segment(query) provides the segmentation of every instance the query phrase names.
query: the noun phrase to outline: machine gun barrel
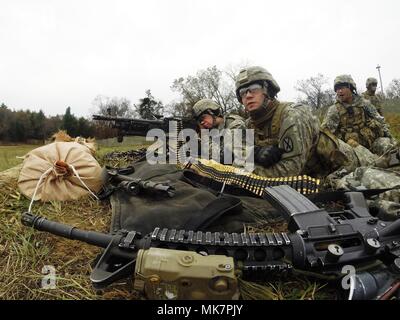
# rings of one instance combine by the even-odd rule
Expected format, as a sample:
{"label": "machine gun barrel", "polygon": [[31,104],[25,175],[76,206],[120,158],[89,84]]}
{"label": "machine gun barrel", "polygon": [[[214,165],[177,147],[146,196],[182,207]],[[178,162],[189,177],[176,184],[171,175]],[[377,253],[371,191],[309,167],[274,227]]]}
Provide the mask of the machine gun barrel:
{"label": "machine gun barrel", "polygon": [[109,123],[111,127],[118,130],[118,142],[122,142],[124,136],[146,136],[148,131],[152,129],[160,129],[166,132],[169,131],[169,124],[174,121],[182,125],[177,125],[177,129],[178,133],[181,129],[188,128],[196,129],[196,124],[193,119],[185,118],[180,118],[172,117],[156,119],[141,119],[118,117],[98,115],[93,115],[92,118],[94,120],[101,121],[105,121]]}
{"label": "machine gun barrel", "polygon": [[159,125],[164,124],[164,120],[163,119],[157,120],[141,119],[137,119],[121,117],[117,117],[98,115],[93,115],[92,118],[93,120],[102,121],[109,121],[128,122],[133,122],[139,124],[152,124]]}
{"label": "machine gun barrel", "polygon": [[66,238],[74,240],[78,240],[86,243],[100,247],[105,248],[107,247],[112,239],[112,235],[102,233],[93,231],[87,231],[76,228],[75,227],[49,220],[40,216],[36,216],[29,212],[26,212],[22,214],[21,220],[23,225],[31,227],[38,230],[47,232]]}

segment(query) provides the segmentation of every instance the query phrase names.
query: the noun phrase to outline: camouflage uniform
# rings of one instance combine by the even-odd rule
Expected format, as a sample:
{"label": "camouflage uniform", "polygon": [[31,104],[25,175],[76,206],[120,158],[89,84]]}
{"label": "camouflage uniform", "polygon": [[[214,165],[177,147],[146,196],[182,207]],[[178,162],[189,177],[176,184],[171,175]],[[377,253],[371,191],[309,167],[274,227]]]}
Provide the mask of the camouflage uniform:
{"label": "camouflage uniform", "polygon": [[245,129],[245,121],[241,116],[234,114],[229,114],[223,116],[224,121],[217,127],[218,130],[227,129]]}
{"label": "camouflage uniform", "polygon": [[[285,103],[280,102],[274,98],[265,100],[263,105],[256,110],[257,114],[250,114],[250,118],[246,122],[246,126],[250,129],[255,129],[255,146],[278,146],[283,152],[281,160],[270,166],[255,165],[254,173],[264,176],[275,177],[305,174],[317,177],[324,177],[336,170],[343,168],[349,172],[361,165],[370,165],[377,157],[362,146],[354,148],[339,139],[326,130],[320,130],[319,121],[312,113],[310,107],[301,104]],[[239,74],[236,86],[238,99],[241,103],[239,92],[240,88],[245,88],[260,79],[268,81],[267,86],[271,86],[279,92],[279,87],[273,78],[265,69],[258,67],[253,67],[243,71],[248,73],[247,80],[245,74],[241,84]]]}
{"label": "camouflage uniform", "polygon": [[[221,141],[220,146],[220,159],[222,163],[223,161],[224,153],[224,149],[225,145],[228,147],[227,151],[232,153],[233,155],[238,154],[242,154],[243,156],[243,151],[245,147],[244,135],[242,135],[242,145],[235,144],[234,135],[234,131],[230,130],[238,129],[242,130],[246,128],[244,119],[238,115],[233,114],[223,115],[223,121],[217,128],[220,132],[221,136],[223,136],[224,140],[231,141],[233,143],[228,145]],[[210,149],[210,160],[212,157],[212,148],[217,148],[217,147],[210,137],[211,148]],[[235,156],[232,157],[235,158]]]}
{"label": "camouflage uniform", "polygon": [[365,99],[370,101],[374,106],[377,110],[379,114],[383,116],[383,109],[382,104],[384,99],[382,95],[380,94],[374,94],[367,90],[363,94],[362,92],[362,97]]}
{"label": "camouflage uniform", "polygon": [[[219,130],[221,136],[228,141],[233,138],[233,132],[230,130],[239,129],[245,129],[245,123],[243,118],[238,115],[232,114],[222,115],[222,108],[217,104],[213,101],[209,99],[202,99],[193,106],[193,110],[194,116],[198,119],[202,114],[206,113],[212,115],[214,119],[218,116],[222,118],[223,120],[218,126],[213,128]],[[218,139],[218,142],[214,141],[210,135],[209,144],[209,158],[212,159],[212,150],[220,150],[220,161],[222,162],[224,159],[224,143],[222,139]],[[245,145],[243,140],[242,145],[232,144],[227,145],[227,151],[235,154],[237,152],[243,152]]]}
{"label": "camouflage uniform", "polygon": [[254,143],[258,146],[269,146],[276,145],[285,151],[282,156],[281,160],[277,163],[267,168],[256,164],[254,173],[262,176],[273,177],[279,177],[306,174],[310,169],[307,164],[312,156],[318,139],[319,128],[318,127],[318,121],[312,114],[309,107],[291,103],[283,103],[273,99],[271,108],[275,108],[275,112],[271,116],[271,117],[262,123],[256,124],[250,117],[246,122],[247,128],[254,129],[255,139]]}
{"label": "camouflage uniform", "polygon": [[[394,171],[382,169],[388,166],[387,152],[396,148],[396,142],[392,139],[388,127],[384,121],[383,117],[379,115],[374,107],[369,102],[355,94],[353,97],[353,104],[345,104],[338,102],[329,108],[327,115],[321,127],[329,130],[339,137],[347,141],[354,146],[354,151],[360,161],[360,166],[332,174],[327,178],[327,182],[335,189],[339,189],[352,190],[356,188],[372,189],[391,188],[396,186],[400,186],[400,174]],[[381,194],[377,199],[368,202],[370,206],[384,209],[386,213],[399,217],[400,211],[399,198],[400,194],[398,190],[393,190]],[[339,76],[335,81],[335,86],[337,80],[341,83],[348,81],[355,89],[355,84],[349,76]],[[385,155],[384,157],[377,155]]]}
{"label": "camouflage uniform", "polygon": [[[236,80],[236,96],[241,103],[240,89],[246,90],[254,84],[262,85],[266,98],[260,107],[250,112],[250,118],[246,120],[246,127],[254,130],[255,147],[275,147],[282,151],[281,158],[270,165],[262,165],[256,162],[254,173],[262,176],[275,177],[293,176],[304,174],[315,176],[323,176],[335,170],[343,165],[358,160],[349,146],[339,142],[337,138],[332,135],[320,135],[319,126],[319,120],[313,115],[310,107],[305,105],[278,101],[275,97],[280,88],[276,81],[268,71],[260,67],[251,67],[241,71]],[[346,146],[348,150],[340,150],[341,146]],[[352,157],[351,161],[348,157],[347,153]]]}
{"label": "camouflage uniform", "polygon": [[361,167],[340,179],[333,181],[333,185],[336,189],[349,190],[354,190],[355,188],[370,189],[383,189],[397,187],[396,189],[380,194],[378,198],[370,202],[369,205],[384,209],[389,214],[396,217],[400,217],[400,173],[389,170],[367,167]]}
{"label": "camouflage uniform", "polygon": [[[392,137],[389,128],[384,119],[370,102],[354,94],[353,102],[350,104],[345,104],[338,101],[328,109],[325,119],[323,121],[321,128],[329,130],[331,132],[340,139],[353,146],[358,144],[362,145],[375,153],[376,146],[383,142],[382,138],[388,138],[385,140],[392,140]],[[376,143],[379,138],[380,143]]]}
{"label": "camouflage uniform", "polygon": [[370,101],[375,107],[379,113],[379,114],[383,116],[383,111],[382,104],[384,99],[382,95],[380,94],[376,94],[371,89],[370,91],[370,86],[377,86],[377,79],[373,78],[368,78],[366,82],[366,87],[367,89],[368,90],[361,94],[363,98]]}

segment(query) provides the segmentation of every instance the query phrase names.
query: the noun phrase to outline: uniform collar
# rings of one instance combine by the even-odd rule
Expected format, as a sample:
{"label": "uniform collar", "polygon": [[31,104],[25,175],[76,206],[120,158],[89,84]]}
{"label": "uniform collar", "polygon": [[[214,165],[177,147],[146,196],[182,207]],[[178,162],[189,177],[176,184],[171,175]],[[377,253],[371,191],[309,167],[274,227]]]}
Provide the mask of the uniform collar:
{"label": "uniform collar", "polygon": [[361,99],[362,98],[358,95],[353,94],[353,102],[351,103],[343,103],[338,100],[337,99],[337,103],[338,103],[344,107],[347,108],[349,107],[356,106],[358,105]]}

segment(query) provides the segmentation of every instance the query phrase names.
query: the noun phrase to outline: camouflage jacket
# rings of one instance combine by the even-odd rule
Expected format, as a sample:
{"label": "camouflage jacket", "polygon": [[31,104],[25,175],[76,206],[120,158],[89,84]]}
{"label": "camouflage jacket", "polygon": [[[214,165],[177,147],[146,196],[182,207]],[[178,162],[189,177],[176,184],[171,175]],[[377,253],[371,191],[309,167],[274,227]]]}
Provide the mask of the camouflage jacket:
{"label": "camouflage jacket", "polygon": [[362,97],[365,99],[370,101],[375,107],[379,113],[379,114],[383,116],[383,109],[382,104],[384,99],[382,95],[380,94],[371,94],[368,90],[363,93],[362,92]]}
{"label": "camouflage jacket", "polygon": [[334,105],[330,106],[324,119],[321,128],[325,130],[328,130],[340,139],[351,145],[355,142],[369,149],[370,149],[376,139],[383,137],[387,137],[391,138],[391,134],[389,128],[384,119],[377,111],[375,107],[368,101],[359,96],[355,95],[352,104],[344,104],[337,101]]}
{"label": "camouflage jacket", "polygon": [[317,118],[313,116],[309,107],[304,105],[289,103],[277,102],[278,104],[273,116],[263,124],[257,127],[250,117],[246,122],[247,128],[254,129],[254,133],[255,145],[263,146],[276,145],[284,150],[281,160],[277,163],[267,168],[256,164],[254,173],[262,176],[273,177],[293,176],[294,175],[307,174],[307,164],[313,155],[316,144],[318,140],[319,128],[319,122]]}
{"label": "camouflage jacket", "polygon": [[209,144],[209,159],[217,160],[213,154],[213,150],[219,150],[219,155],[220,157],[219,162],[227,164],[232,164],[229,162],[224,161],[224,151],[225,145],[228,152],[233,153],[238,152],[242,153],[245,147],[244,136],[241,132],[241,137],[242,143],[238,144],[233,130],[238,129],[242,130],[246,128],[244,119],[238,115],[228,114],[223,116],[223,122],[216,128],[224,138],[223,140],[218,139],[218,142],[210,137]]}
{"label": "camouflage jacket", "polygon": [[244,129],[246,128],[245,121],[243,118],[238,115],[232,114],[228,114],[223,117],[224,121],[219,125],[217,129],[221,130],[224,129]]}

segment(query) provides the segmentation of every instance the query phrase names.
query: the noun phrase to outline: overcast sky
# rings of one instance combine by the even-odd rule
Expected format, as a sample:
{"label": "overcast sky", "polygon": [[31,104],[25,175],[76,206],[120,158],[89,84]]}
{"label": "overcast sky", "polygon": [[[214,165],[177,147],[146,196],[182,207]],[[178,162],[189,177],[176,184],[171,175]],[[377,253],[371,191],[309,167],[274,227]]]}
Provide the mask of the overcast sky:
{"label": "overcast sky", "polygon": [[365,79],[370,76],[378,77],[376,66],[380,63],[384,87],[394,78],[400,78],[400,0],[370,0],[300,1],[258,1],[184,0],[108,1],[0,0],[0,102],[16,109],[43,110],[46,115],[63,114],[68,105],[77,116],[89,116],[95,96],[124,97],[135,103],[144,96],[145,89],[150,89],[155,97],[167,104],[178,97],[170,88],[174,79],[194,74],[199,70],[215,65],[221,69],[245,63],[264,66],[273,74],[281,87],[280,100],[294,100],[298,95],[294,88],[296,81],[322,73],[329,77],[331,84],[336,75],[346,73],[351,74],[361,89],[365,88]]}

